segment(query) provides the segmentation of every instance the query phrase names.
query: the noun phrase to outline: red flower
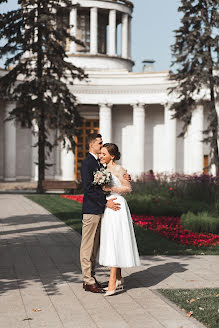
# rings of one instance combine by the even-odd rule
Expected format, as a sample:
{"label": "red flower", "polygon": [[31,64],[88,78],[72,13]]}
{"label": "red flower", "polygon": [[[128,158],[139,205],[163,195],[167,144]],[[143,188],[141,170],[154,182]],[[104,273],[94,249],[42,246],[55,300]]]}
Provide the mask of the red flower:
{"label": "red flower", "polygon": [[138,225],[139,225],[155,232],[171,240],[178,241],[180,244],[198,246],[196,247],[206,246],[204,247],[211,246],[216,246],[219,242],[219,236],[212,234],[207,234],[195,233],[187,229],[183,229],[180,223],[180,218],[170,217],[158,217],[150,216],[152,217],[132,215],[133,222]]}
{"label": "red flower", "polygon": [[84,195],[61,195],[62,198],[65,198],[73,200],[79,203],[82,203],[83,201],[83,199]]}

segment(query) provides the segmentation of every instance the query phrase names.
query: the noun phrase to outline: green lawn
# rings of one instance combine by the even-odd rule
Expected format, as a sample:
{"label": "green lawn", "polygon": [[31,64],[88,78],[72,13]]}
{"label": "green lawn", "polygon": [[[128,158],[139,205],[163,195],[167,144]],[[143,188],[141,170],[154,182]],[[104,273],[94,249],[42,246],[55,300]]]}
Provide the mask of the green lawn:
{"label": "green lawn", "polygon": [[[148,231],[140,227],[136,226],[135,227],[136,236],[140,254],[143,255],[196,255],[200,254],[213,255],[219,254],[219,245],[216,247],[201,248],[193,247],[187,247],[173,241],[171,241],[151,231]],[[30,195],[26,197],[37,203],[48,210],[50,212],[80,233],[81,231],[81,221],[82,217],[81,212],[81,204],[78,203],[72,200],[61,198],[60,195]]]}
{"label": "green lawn", "polygon": [[201,322],[209,328],[219,328],[219,288],[208,288],[204,289],[180,289],[170,290],[162,289],[158,291],[169,299],[182,309],[187,312],[187,313],[191,311],[194,313],[191,315]]}

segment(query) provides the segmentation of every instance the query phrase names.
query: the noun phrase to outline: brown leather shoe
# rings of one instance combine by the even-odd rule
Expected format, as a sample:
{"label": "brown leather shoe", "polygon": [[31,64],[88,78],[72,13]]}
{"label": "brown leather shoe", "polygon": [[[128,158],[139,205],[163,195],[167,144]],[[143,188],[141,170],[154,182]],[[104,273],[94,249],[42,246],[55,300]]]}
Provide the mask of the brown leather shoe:
{"label": "brown leather shoe", "polygon": [[[95,277],[93,277],[98,288],[102,289],[103,288],[107,286],[109,284],[105,284],[103,287],[102,284],[99,283]],[[86,283],[84,281],[83,283],[83,289],[85,289],[85,287]]]}
{"label": "brown leather shoe", "polygon": [[93,277],[97,286],[98,286],[98,288],[102,289],[103,288],[101,284],[99,283],[95,277]]}
{"label": "brown leather shoe", "polygon": [[106,292],[102,289],[98,287],[96,283],[91,285],[89,285],[84,282],[83,283],[83,289],[84,287],[85,291],[89,291],[93,293],[103,293]]}

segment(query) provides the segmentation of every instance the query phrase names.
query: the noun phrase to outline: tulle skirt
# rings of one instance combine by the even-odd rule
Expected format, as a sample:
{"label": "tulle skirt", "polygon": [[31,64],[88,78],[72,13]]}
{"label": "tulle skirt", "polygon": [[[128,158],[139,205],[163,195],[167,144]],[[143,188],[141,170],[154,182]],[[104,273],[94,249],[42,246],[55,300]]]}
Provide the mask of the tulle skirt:
{"label": "tulle skirt", "polygon": [[107,197],[107,199],[113,198],[117,198],[114,202],[120,203],[121,209],[118,211],[114,211],[106,207],[104,214],[102,215],[101,228],[100,241],[99,260],[99,264],[104,266],[111,267],[117,267],[121,268],[130,267],[140,266],[140,260],[136,241],[133,226],[133,224],[129,208],[125,199],[125,198],[118,194],[114,194]]}

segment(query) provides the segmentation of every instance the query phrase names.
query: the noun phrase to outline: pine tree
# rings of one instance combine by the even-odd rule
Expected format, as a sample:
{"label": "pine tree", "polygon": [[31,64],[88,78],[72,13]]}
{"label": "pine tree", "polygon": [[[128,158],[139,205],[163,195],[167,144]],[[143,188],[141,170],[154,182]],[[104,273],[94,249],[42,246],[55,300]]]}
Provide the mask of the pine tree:
{"label": "pine tree", "polygon": [[70,140],[72,147],[74,144],[74,137],[77,127],[80,122],[80,117],[76,105],[76,98],[70,91],[70,87],[73,83],[75,79],[83,80],[86,76],[83,70],[75,66],[69,62],[66,52],[66,39],[81,43],[70,35],[68,23],[63,19],[73,7],[71,1],[67,0],[18,0],[19,9],[0,15],[0,38],[6,40],[5,44],[0,48],[0,57],[7,56],[5,66],[8,70],[5,76],[0,79],[0,89],[1,95],[15,103],[15,108],[11,111],[9,119],[14,119],[24,127],[32,128],[34,121],[38,126],[38,143],[34,146],[38,146],[38,192],[43,192],[42,182],[45,178],[45,170],[48,165],[46,162],[46,155],[49,154],[53,147],[48,138],[49,134],[49,129],[54,129],[59,131],[59,141],[63,141]]}
{"label": "pine tree", "polygon": [[181,0],[181,4],[178,11],[182,13],[181,25],[179,29],[175,31],[175,43],[172,47],[172,53],[174,58],[172,64],[174,71],[170,73],[170,79],[176,81],[176,86],[170,89],[170,93],[174,93],[179,94],[178,101],[171,106],[171,109],[176,111],[173,117],[183,120],[184,124],[183,131],[180,136],[184,136],[191,121],[192,113],[198,102],[206,106],[207,112],[208,126],[204,132],[203,142],[210,144],[211,154],[210,152],[211,164],[215,164],[217,176],[219,173],[219,157],[218,148],[219,130],[218,117],[216,109],[216,103],[218,95],[219,78],[218,74],[219,70],[218,62],[219,48],[219,0]]}

